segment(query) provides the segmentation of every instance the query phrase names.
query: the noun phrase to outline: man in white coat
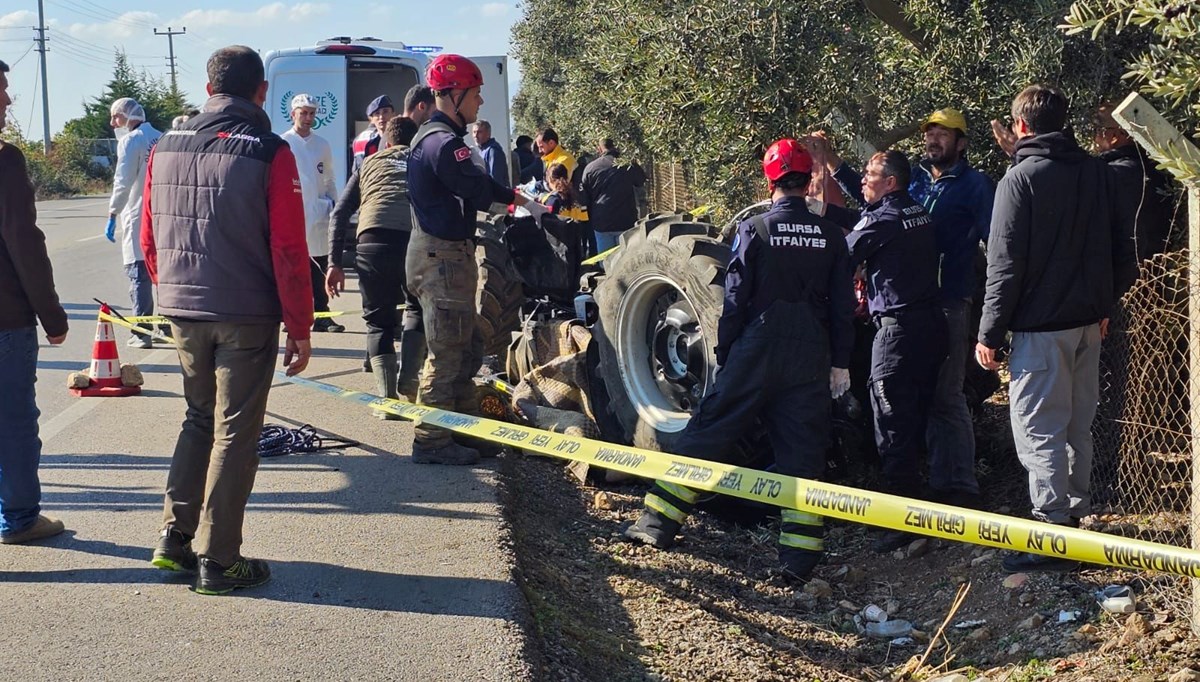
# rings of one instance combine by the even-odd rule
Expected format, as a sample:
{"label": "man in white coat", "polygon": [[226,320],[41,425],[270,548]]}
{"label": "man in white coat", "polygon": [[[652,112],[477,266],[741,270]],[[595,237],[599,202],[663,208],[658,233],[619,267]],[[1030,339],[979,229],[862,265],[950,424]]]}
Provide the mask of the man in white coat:
{"label": "man in white coat", "polygon": [[[329,243],[328,234],[330,215],[338,195],[336,187],[331,146],[326,140],[313,132],[319,103],[312,95],[302,93],[293,97],[290,106],[293,127],[280,135],[289,145],[295,157],[301,183],[306,223],[306,235],[310,257],[314,311],[318,313],[329,311],[328,298],[324,285],[328,264]],[[342,332],[345,328],[329,318],[319,317],[314,322],[313,331]]]}
{"label": "man in white coat", "polygon": [[[144,108],[132,98],[119,98],[110,107],[110,124],[118,140],[116,165],[105,235],[110,242],[116,242],[116,226],[120,224],[123,262],[126,274],[130,281],[130,297],[134,316],[154,315],[153,286],[145,264],[140,244],[140,229],[143,195],[148,158],[151,150],[161,135],[146,119]],[[150,348],[153,342],[149,335],[135,332],[127,344],[132,347]]]}

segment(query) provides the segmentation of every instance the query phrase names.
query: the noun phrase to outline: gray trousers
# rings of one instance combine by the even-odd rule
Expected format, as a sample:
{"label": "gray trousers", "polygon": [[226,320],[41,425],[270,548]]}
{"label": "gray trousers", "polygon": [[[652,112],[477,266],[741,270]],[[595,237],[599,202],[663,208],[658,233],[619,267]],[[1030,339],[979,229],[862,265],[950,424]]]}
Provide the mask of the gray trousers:
{"label": "gray trousers", "polygon": [[1018,457],[1028,473],[1033,516],[1039,520],[1065,525],[1090,513],[1090,481],[1094,452],[1091,428],[1098,407],[1101,336],[1098,323],[1089,326],[1053,332],[1015,332],[1012,339],[1010,398],[1010,418]]}
{"label": "gray trousers", "polygon": [[968,335],[970,301],[960,301],[942,303],[948,329],[948,354],[940,369],[933,400],[929,410],[926,431],[926,440],[929,458],[929,481],[933,494],[964,493],[977,496],[980,491],[975,472],[975,441],[972,421],[963,390],[968,349],[969,340]]}
{"label": "gray trousers", "polygon": [[187,409],[168,475],[163,522],[194,538],[195,552],[228,567],[239,558],[245,508],[253,486],[259,462],[257,447],[265,416],[268,396],[279,346],[279,324],[242,324],[172,320],[172,333],[177,342]]}

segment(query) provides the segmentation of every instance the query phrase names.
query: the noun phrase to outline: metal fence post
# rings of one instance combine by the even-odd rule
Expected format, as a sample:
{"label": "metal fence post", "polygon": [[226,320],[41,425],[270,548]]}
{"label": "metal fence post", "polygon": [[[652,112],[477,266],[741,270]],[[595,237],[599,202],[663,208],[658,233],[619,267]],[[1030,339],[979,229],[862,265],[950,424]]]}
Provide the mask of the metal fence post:
{"label": "metal fence post", "polygon": [[[1196,436],[1200,431],[1200,267],[1196,264],[1200,258],[1200,185],[1187,185],[1189,219],[1188,232],[1188,358],[1189,366],[1188,381],[1191,470],[1190,533],[1192,547],[1200,549],[1200,466],[1200,440]],[[1181,162],[1200,175],[1200,150],[1166,120],[1147,102],[1135,93],[1131,93],[1113,112],[1114,119],[1157,161]],[[1191,629],[1200,636],[1200,580],[1192,579]]]}

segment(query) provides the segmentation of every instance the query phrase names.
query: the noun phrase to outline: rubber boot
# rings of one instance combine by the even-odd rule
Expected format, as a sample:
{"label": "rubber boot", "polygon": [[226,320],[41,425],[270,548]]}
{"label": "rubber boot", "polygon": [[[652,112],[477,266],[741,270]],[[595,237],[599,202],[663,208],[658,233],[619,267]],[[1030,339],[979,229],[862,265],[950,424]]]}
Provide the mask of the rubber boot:
{"label": "rubber boot", "polygon": [[[378,396],[394,399],[398,398],[397,389],[398,367],[397,356],[393,354],[385,354],[369,358]],[[385,420],[402,420],[401,416],[382,410],[373,410],[374,417]]]}
{"label": "rubber boot", "polygon": [[472,465],[480,462],[480,455],[478,451],[458,444],[451,440],[447,445],[431,448],[414,441],[412,448],[412,458],[414,463],[423,464],[466,465]]}
{"label": "rubber boot", "polygon": [[674,546],[676,536],[681,528],[681,524],[651,509],[644,509],[638,521],[624,530],[623,535],[628,540],[650,545],[663,550],[669,549]]}
{"label": "rubber boot", "polygon": [[397,387],[398,394],[402,396],[409,402],[416,402],[419,385],[420,372],[427,353],[426,338],[422,331],[411,330],[404,331],[400,338],[400,366]]}

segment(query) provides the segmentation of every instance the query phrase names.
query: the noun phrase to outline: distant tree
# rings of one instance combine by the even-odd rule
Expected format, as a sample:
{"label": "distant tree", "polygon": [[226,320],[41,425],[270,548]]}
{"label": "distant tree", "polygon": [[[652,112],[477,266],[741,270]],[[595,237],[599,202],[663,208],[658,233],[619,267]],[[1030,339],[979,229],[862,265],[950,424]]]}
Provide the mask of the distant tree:
{"label": "distant tree", "polygon": [[64,126],[64,133],[79,138],[110,138],[115,136],[109,124],[111,103],[125,96],[133,98],[143,105],[149,122],[160,130],[168,129],[173,118],[191,108],[182,94],[166,85],[163,79],[154,77],[145,72],[138,73],[133,70],[124,51],[116,50],[113,73],[102,94],[83,102],[84,116],[68,121]]}

